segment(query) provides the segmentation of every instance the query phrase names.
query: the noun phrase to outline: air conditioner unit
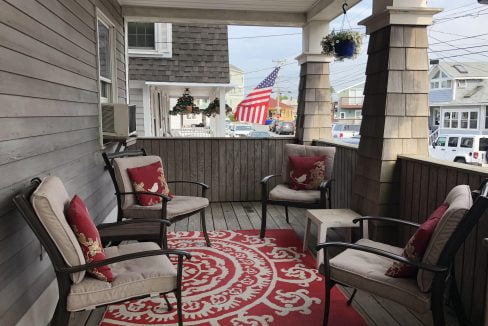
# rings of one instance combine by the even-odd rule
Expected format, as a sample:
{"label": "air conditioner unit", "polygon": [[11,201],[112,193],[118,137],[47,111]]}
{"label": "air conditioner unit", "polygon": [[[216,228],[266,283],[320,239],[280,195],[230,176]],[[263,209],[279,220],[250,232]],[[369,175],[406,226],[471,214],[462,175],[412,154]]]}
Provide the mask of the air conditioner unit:
{"label": "air conditioner unit", "polygon": [[136,105],[118,104],[114,104],[108,103],[106,104],[102,104],[102,130],[104,136],[119,137],[127,137],[132,136],[136,134]]}

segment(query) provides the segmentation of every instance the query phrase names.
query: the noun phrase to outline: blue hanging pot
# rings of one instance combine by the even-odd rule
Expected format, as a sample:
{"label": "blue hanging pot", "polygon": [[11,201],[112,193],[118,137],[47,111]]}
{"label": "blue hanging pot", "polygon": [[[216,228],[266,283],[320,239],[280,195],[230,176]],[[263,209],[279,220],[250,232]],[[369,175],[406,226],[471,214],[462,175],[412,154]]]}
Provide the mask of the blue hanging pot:
{"label": "blue hanging pot", "polygon": [[356,46],[355,42],[351,40],[343,40],[336,43],[334,45],[334,49],[336,57],[341,58],[351,58],[355,55]]}

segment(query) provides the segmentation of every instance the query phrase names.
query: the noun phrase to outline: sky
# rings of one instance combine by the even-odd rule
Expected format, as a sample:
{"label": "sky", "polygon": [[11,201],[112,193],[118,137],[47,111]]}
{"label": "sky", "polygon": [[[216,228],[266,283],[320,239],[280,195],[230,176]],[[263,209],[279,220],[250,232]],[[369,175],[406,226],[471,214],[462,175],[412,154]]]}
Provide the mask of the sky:
{"label": "sky", "polygon": [[[229,50],[230,62],[245,71],[245,82],[246,94],[268,75],[276,64],[273,60],[286,60],[285,66],[281,69],[280,84],[283,94],[296,98],[298,92],[299,72],[299,67],[295,59],[301,52],[301,28],[256,27],[242,26],[229,26]],[[488,5],[481,5],[475,0],[428,0],[428,7],[443,8],[443,12],[434,16],[434,24],[429,27],[429,55],[430,59],[441,58],[449,62],[488,61],[488,31],[484,30],[488,16]],[[361,55],[354,59],[341,61],[336,61],[331,64],[331,81],[335,91],[363,82],[367,59],[366,50],[369,37],[364,35]],[[364,0],[349,10],[347,16],[352,28],[364,33],[365,28],[356,24],[371,14],[372,0]],[[343,18],[340,16],[330,23],[330,29],[340,30]]]}

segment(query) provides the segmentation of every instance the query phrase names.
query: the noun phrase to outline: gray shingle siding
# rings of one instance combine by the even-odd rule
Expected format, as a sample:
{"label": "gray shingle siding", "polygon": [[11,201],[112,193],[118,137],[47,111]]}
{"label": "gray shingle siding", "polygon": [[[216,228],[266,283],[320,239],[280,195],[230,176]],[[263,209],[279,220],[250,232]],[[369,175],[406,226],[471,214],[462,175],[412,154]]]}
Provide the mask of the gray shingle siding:
{"label": "gray shingle siding", "polygon": [[184,24],[172,24],[172,58],[149,58],[131,57],[129,60],[129,80],[157,81],[168,82],[215,83],[229,83],[228,37],[226,25],[206,25]]}

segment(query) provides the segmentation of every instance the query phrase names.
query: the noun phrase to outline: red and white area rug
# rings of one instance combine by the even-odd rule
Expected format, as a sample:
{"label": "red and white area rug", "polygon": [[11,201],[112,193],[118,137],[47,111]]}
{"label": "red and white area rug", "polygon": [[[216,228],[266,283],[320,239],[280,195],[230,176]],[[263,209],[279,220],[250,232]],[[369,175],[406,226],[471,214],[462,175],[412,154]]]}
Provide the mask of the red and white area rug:
{"label": "red and white area rug", "polygon": [[[180,232],[169,234],[169,247],[188,250],[192,255],[192,260],[184,262],[183,291],[183,313],[185,325],[204,325],[209,326],[226,325],[241,326],[246,325],[261,326],[272,325],[287,326],[305,325],[309,326],[322,325],[325,293],[323,277],[316,271],[314,259],[309,253],[301,253],[301,241],[293,230],[268,230],[265,240],[260,240],[256,230],[242,231],[218,231],[210,232],[212,248],[206,247],[201,232]],[[176,308],[169,312],[163,298],[145,298],[107,307],[101,326],[125,325],[173,325],[177,322]],[[332,293],[330,325],[366,325],[360,315],[351,307],[347,306],[345,296],[334,287]],[[169,293],[170,302],[175,303],[174,296]]]}

